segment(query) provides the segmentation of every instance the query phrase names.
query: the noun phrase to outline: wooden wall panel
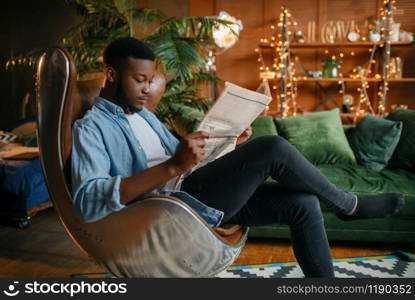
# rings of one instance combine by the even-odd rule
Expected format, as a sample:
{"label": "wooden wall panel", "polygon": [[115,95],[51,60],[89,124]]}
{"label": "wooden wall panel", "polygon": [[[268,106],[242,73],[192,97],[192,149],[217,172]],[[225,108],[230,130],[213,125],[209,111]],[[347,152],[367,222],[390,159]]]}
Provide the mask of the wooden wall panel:
{"label": "wooden wall panel", "polygon": [[[214,15],[223,10],[242,20],[244,27],[237,45],[217,56],[217,68],[218,74],[221,78],[252,89],[256,88],[259,83],[259,64],[254,50],[262,37],[271,37],[270,25],[276,23],[281,10],[281,4],[287,4],[295,20],[299,23],[298,28],[306,35],[308,22],[313,20],[317,22],[316,34],[319,39],[319,29],[326,22],[332,20],[355,20],[364,34],[364,21],[369,18],[377,16],[379,9],[383,4],[383,0],[293,0],[289,1],[277,0],[259,0],[255,1],[245,0],[190,0],[189,11],[190,15]],[[328,55],[324,53],[325,48],[317,49],[295,49],[294,53],[298,55],[306,67],[311,70],[321,69],[323,58],[333,55],[338,56],[341,52],[345,55],[342,66],[342,73],[346,76],[355,66],[365,64],[370,56],[367,48],[346,48],[330,49]],[[391,85],[390,95],[388,99],[389,105],[396,103],[405,104],[415,110],[415,83],[397,83]],[[300,105],[308,111],[315,109],[326,97],[314,84],[309,83],[299,86],[299,94],[297,99]],[[415,32],[415,0],[397,0],[396,4],[398,11],[404,13],[395,15],[396,22],[402,23],[401,29]],[[415,46],[405,48],[392,48],[392,56],[402,57],[404,61],[404,77],[415,77]],[[340,85],[325,85],[335,96],[337,102],[341,104],[341,96],[338,92]],[[346,84],[346,91],[352,94],[357,102],[358,96],[356,90],[359,86],[355,84]],[[336,106],[330,102],[323,108],[328,109]],[[374,95],[373,91],[369,91],[369,95]],[[352,58],[351,52],[356,53]],[[207,8],[208,12],[202,13]]]}
{"label": "wooden wall panel", "polygon": [[225,80],[253,89],[257,86],[259,81],[258,76],[258,70],[257,55],[254,50],[258,42],[258,37],[264,35],[263,17],[264,1],[245,1],[222,0],[220,1],[215,1],[216,14],[223,10],[227,12],[238,19],[242,20],[244,28],[240,36],[240,41],[232,48],[223,52],[217,56],[217,71],[218,75]]}

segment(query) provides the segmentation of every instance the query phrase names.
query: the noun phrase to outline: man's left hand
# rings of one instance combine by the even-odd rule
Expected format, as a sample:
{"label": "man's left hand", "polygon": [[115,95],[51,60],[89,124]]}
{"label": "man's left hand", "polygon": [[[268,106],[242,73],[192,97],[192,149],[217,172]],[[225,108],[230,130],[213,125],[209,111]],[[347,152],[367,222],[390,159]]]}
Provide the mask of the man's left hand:
{"label": "man's left hand", "polygon": [[237,139],[236,144],[240,144],[244,142],[249,139],[252,134],[252,128],[250,125],[248,128],[244,130],[244,131]]}

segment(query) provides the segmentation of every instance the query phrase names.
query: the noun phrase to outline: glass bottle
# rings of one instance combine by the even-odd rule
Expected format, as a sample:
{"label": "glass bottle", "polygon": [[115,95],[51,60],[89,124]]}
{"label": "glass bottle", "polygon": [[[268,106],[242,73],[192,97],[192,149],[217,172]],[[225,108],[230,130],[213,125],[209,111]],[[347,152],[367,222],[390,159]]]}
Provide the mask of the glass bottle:
{"label": "glass bottle", "polygon": [[333,58],[328,58],[323,61],[323,78],[337,78],[339,77],[340,69],[340,65],[336,58],[332,57]]}

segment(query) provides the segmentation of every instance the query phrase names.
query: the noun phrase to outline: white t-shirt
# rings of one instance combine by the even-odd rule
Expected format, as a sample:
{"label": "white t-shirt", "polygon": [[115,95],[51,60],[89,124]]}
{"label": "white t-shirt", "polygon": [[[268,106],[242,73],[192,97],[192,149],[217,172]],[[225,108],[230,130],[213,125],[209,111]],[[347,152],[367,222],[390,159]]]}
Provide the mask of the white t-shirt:
{"label": "white t-shirt", "polygon": [[[160,138],[147,121],[138,114],[134,113],[132,114],[126,114],[127,119],[129,122],[133,132],[135,136],[140,143],[146,155],[147,159],[147,163],[149,168],[159,164],[169,159],[171,156],[166,154],[161,142]],[[163,189],[173,190],[177,177],[174,177],[166,183],[163,187]]]}

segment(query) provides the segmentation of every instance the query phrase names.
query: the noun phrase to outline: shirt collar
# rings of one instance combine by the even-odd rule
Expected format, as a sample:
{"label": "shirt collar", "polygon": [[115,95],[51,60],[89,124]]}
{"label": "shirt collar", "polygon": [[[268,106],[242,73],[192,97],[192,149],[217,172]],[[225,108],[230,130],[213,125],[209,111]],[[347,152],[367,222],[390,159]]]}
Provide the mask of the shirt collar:
{"label": "shirt collar", "polygon": [[98,96],[96,97],[95,98],[95,106],[102,110],[111,114],[115,116],[120,116],[118,115],[124,114],[123,110],[120,106],[113,103],[99,96]]}

